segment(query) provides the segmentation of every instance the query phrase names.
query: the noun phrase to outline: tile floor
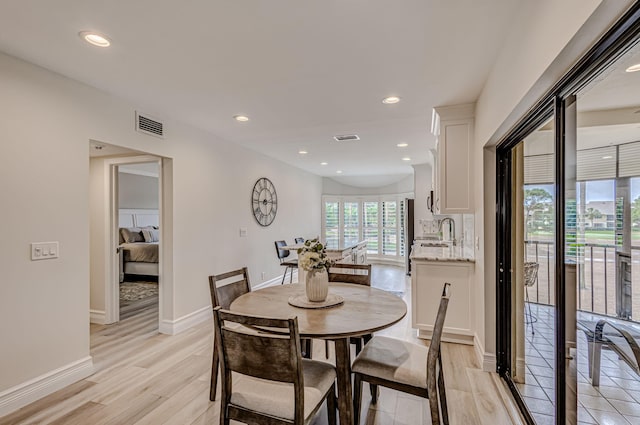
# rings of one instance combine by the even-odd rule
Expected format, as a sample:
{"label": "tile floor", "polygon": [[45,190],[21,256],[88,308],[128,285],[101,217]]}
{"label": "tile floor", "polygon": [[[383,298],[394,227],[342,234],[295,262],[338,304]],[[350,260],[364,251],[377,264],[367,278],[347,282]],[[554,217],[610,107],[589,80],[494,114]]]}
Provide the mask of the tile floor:
{"label": "tile floor", "polygon": [[[640,377],[622,361],[618,359],[616,354],[608,350],[602,350],[600,387],[593,387],[588,374],[587,343],[584,333],[578,330],[577,352],[578,356],[578,424],[620,425],[640,424]],[[535,336],[531,332],[531,325],[527,325],[525,349],[526,361],[526,384],[517,384],[526,404],[532,413],[538,425],[555,424],[552,414],[554,404],[554,333],[553,329],[554,313],[551,306],[531,304],[532,314],[538,319],[533,325],[535,329]],[[579,312],[579,319],[589,319],[590,314]]]}

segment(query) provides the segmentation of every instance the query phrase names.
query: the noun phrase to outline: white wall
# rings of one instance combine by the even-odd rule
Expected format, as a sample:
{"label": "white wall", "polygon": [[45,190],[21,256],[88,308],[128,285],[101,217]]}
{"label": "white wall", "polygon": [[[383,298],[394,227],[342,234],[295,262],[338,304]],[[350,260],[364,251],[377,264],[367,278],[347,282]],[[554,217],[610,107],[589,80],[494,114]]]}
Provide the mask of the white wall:
{"label": "white wall", "polygon": [[[0,394],[58,368],[63,368],[89,355],[89,285],[90,271],[89,214],[96,212],[89,201],[102,194],[89,192],[89,183],[100,185],[100,176],[89,172],[89,139],[122,146],[172,159],[168,163],[173,171],[173,180],[169,184],[172,209],[166,213],[174,218],[174,229],[165,242],[173,251],[172,275],[167,277],[173,298],[165,308],[169,320],[176,320],[209,306],[207,275],[245,266],[249,267],[253,284],[259,284],[262,271],[268,280],[282,274],[273,244],[274,240],[320,234],[321,178],[175,122],[165,119],[166,137],[163,141],[133,131],[134,107],[112,96],[0,53],[0,141],[0,195],[3,200],[2,222],[6,224],[0,244],[0,268],[3,280],[0,313],[2,349],[0,353]],[[253,219],[249,202],[253,182],[263,176],[270,178],[277,188],[279,199],[278,215],[271,226],[262,229]],[[29,260],[29,244],[34,241],[60,241],[60,259],[33,262]],[[239,227],[248,228],[247,238],[239,238]],[[143,110],[160,115],[147,106]]]}
{"label": "white wall", "polygon": [[119,208],[124,209],[158,209],[159,205],[158,182],[158,178],[148,176],[119,172],[118,197]]}
{"label": "white wall", "polygon": [[495,206],[496,174],[495,151],[488,146],[499,140],[508,130],[579,58],[632,2],[609,0],[570,0],[557,2],[549,1],[524,2],[518,17],[513,23],[513,28],[476,104],[475,149],[475,203],[476,207],[475,226],[476,236],[480,238],[480,249],[476,249],[476,268],[478,341],[485,350],[485,367],[494,367],[496,336],[495,328],[496,318],[495,312],[496,282]]}
{"label": "white wall", "polygon": [[322,178],[322,193],[325,195],[386,195],[406,193],[410,193],[414,192],[414,177],[410,175],[398,182],[390,185],[379,187],[357,187],[343,184],[333,179],[325,177]]}

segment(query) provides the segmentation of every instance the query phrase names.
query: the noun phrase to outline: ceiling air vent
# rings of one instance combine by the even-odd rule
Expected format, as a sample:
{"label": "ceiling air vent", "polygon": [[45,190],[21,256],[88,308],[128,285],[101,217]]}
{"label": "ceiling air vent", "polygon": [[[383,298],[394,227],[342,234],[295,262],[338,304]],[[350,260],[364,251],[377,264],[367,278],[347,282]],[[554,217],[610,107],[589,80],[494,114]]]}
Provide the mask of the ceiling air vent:
{"label": "ceiling air vent", "polygon": [[360,140],[359,136],[354,134],[352,135],[339,135],[333,136],[334,140],[339,141],[345,141]]}
{"label": "ceiling air vent", "polygon": [[164,138],[164,132],[163,123],[154,118],[151,118],[149,115],[136,112],[136,130],[139,132],[157,137]]}

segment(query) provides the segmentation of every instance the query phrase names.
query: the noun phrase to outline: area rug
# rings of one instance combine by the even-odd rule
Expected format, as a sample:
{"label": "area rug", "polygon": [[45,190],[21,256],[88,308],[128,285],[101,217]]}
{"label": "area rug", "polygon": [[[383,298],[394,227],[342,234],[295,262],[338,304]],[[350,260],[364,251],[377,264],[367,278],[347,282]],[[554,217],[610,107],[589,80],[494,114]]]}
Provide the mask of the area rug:
{"label": "area rug", "polygon": [[120,302],[128,302],[135,301],[158,295],[158,282],[153,282],[140,281],[136,282],[122,282],[120,285]]}

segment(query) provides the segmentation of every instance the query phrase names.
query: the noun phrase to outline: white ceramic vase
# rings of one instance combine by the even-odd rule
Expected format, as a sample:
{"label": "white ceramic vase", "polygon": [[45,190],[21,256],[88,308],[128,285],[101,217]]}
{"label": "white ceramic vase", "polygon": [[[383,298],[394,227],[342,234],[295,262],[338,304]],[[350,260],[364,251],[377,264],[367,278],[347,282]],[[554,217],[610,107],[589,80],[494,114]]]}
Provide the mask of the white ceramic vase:
{"label": "white ceramic vase", "polygon": [[328,275],[326,268],[321,270],[315,270],[307,271],[305,275],[306,294],[309,301],[316,302],[322,302],[326,300],[328,293],[329,286]]}

